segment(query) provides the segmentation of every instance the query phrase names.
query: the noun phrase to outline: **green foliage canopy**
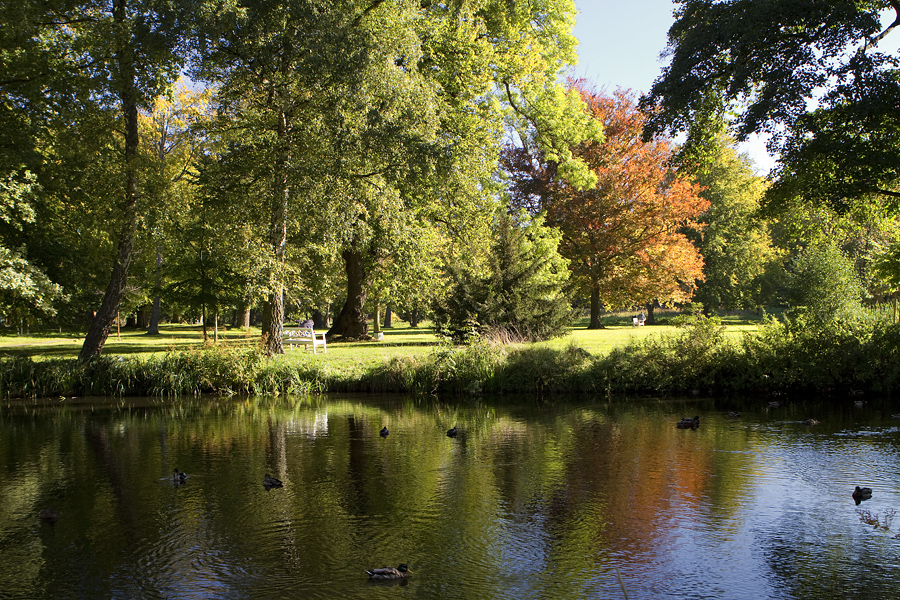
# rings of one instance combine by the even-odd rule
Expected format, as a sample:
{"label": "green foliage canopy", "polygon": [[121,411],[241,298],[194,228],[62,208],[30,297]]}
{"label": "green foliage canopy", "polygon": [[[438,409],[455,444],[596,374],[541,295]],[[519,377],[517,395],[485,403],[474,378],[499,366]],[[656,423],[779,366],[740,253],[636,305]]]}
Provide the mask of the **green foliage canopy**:
{"label": "green foliage canopy", "polygon": [[[878,43],[900,24],[900,3],[896,0],[677,0],[676,21],[669,32],[669,64],[642,101],[642,106],[653,111],[644,134],[648,136],[664,131],[688,133],[687,147],[709,143],[709,126],[728,119],[739,141],[754,133],[770,134],[770,149],[783,153],[776,183],[767,195],[775,202],[800,195],[808,201],[843,208],[846,199],[874,193],[900,198],[896,183],[900,175],[897,132],[900,121],[900,82],[897,56],[879,51]],[[887,28],[882,28],[880,16],[888,8],[898,17]]]}
{"label": "green foliage canopy", "polygon": [[748,157],[738,154],[730,139],[721,135],[713,151],[694,176],[694,181],[704,188],[700,195],[710,202],[709,209],[697,219],[702,228],[690,235],[703,257],[703,280],[698,281],[694,298],[708,308],[718,308],[730,310],[755,308],[761,301],[760,278],[769,262],[775,258],[766,224],[757,218],[757,212],[766,187],[765,181],[755,174]]}

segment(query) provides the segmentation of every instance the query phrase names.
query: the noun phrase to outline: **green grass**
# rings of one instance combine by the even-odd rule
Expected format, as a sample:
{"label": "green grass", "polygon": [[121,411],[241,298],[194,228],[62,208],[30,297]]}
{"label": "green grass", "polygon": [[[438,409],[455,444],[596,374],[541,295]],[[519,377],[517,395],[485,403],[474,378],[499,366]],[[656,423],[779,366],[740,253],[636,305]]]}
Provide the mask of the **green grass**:
{"label": "green grass", "polygon": [[[397,358],[424,357],[448,344],[433,334],[427,322],[413,329],[404,321],[384,331],[384,341],[329,343],[327,353],[318,353],[314,358],[330,369],[349,372],[362,371]],[[652,336],[671,335],[678,329],[668,325],[632,327],[630,313],[612,313],[603,317],[604,329],[587,330],[588,318],[579,319],[565,336],[535,345],[557,350],[574,345],[595,356],[604,356],[616,348],[623,348],[633,341]],[[147,336],[143,330],[124,329],[109,336],[102,354],[138,358],[157,357],[173,351],[196,349],[204,346],[202,328],[195,325],[170,324],[160,326],[160,336]],[[84,340],[83,334],[43,332],[19,336],[12,330],[0,330],[0,357],[30,357],[35,359],[76,358]],[[219,328],[218,344],[227,347],[253,346],[260,343],[260,328]],[[736,340],[743,331],[756,331],[756,321],[746,315],[722,318],[728,335]],[[312,359],[312,350],[296,349],[277,359],[293,363],[301,359],[299,355],[307,354]],[[670,311],[657,311],[657,318],[663,320],[672,315]],[[212,344],[212,330],[208,329],[208,344]]]}

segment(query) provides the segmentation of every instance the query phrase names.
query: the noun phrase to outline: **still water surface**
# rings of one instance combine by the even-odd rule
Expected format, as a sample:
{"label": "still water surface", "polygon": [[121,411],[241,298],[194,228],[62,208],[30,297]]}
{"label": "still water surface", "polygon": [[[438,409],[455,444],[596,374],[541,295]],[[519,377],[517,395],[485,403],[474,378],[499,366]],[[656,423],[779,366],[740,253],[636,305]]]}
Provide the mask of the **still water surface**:
{"label": "still water surface", "polygon": [[[772,410],[762,400],[741,406],[681,401],[604,401],[521,405],[509,400],[470,402],[460,406],[427,400],[332,397],[307,401],[278,399],[148,401],[69,400],[49,406],[9,403],[0,406],[0,598],[415,598],[506,599],[653,598],[900,598],[900,517],[889,519],[900,506],[900,421],[890,419],[897,407],[873,402],[857,409],[850,400],[835,407],[794,403]],[[369,583],[365,568],[407,563],[414,575],[401,584]],[[850,495],[856,484],[874,488],[873,498],[857,506]],[[700,429],[677,430],[675,422],[698,413]],[[284,481],[284,488],[267,491],[261,483],[267,473]],[[171,481],[174,467],[190,474],[183,486]],[[59,516],[52,526],[37,516],[47,507]],[[800,423],[813,415],[822,421],[813,428]],[[726,413],[738,407],[743,416],[731,420]],[[444,433],[455,425],[460,433],[454,440]]]}

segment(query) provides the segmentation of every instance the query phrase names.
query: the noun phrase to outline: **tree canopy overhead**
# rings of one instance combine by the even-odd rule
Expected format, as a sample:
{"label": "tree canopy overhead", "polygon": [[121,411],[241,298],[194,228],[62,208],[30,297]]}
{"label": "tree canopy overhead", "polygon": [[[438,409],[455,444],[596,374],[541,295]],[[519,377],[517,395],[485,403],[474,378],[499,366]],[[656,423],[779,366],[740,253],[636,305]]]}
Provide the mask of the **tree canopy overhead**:
{"label": "tree canopy overhead", "polygon": [[[874,193],[900,198],[896,182],[900,177],[900,82],[897,55],[881,52],[879,43],[900,25],[900,0],[677,0],[676,21],[669,32],[668,56],[672,59],[640,104],[652,112],[644,135],[687,132],[687,152],[701,152],[714,136],[717,125],[726,119],[739,141],[755,133],[769,135],[769,150],[781,153],[780,166],[775,174],[778,182],[769,192],[770,200],[799,195],[807,200],[843,207],[847,200]],[[882,23],[882,14],[894,17],[886,27]]]}

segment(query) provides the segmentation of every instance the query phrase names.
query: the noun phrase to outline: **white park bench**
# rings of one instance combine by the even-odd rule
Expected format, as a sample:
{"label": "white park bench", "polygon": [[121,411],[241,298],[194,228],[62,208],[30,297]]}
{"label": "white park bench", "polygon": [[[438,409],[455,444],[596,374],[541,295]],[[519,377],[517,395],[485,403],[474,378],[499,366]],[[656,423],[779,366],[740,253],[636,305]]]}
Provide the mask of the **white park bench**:
{"label": "white park bench", "polygon": [[315,332],[313,328],[309,327],[304,328],[288,329],[284,329],[283,334],[283,342],[289,349],[293,350],[295,346],[304,345],[304,350],[312,345],[314,354],[317,353],[316,347],[321,346],[327,354],[327,348],[325,336],[325,332]]}

